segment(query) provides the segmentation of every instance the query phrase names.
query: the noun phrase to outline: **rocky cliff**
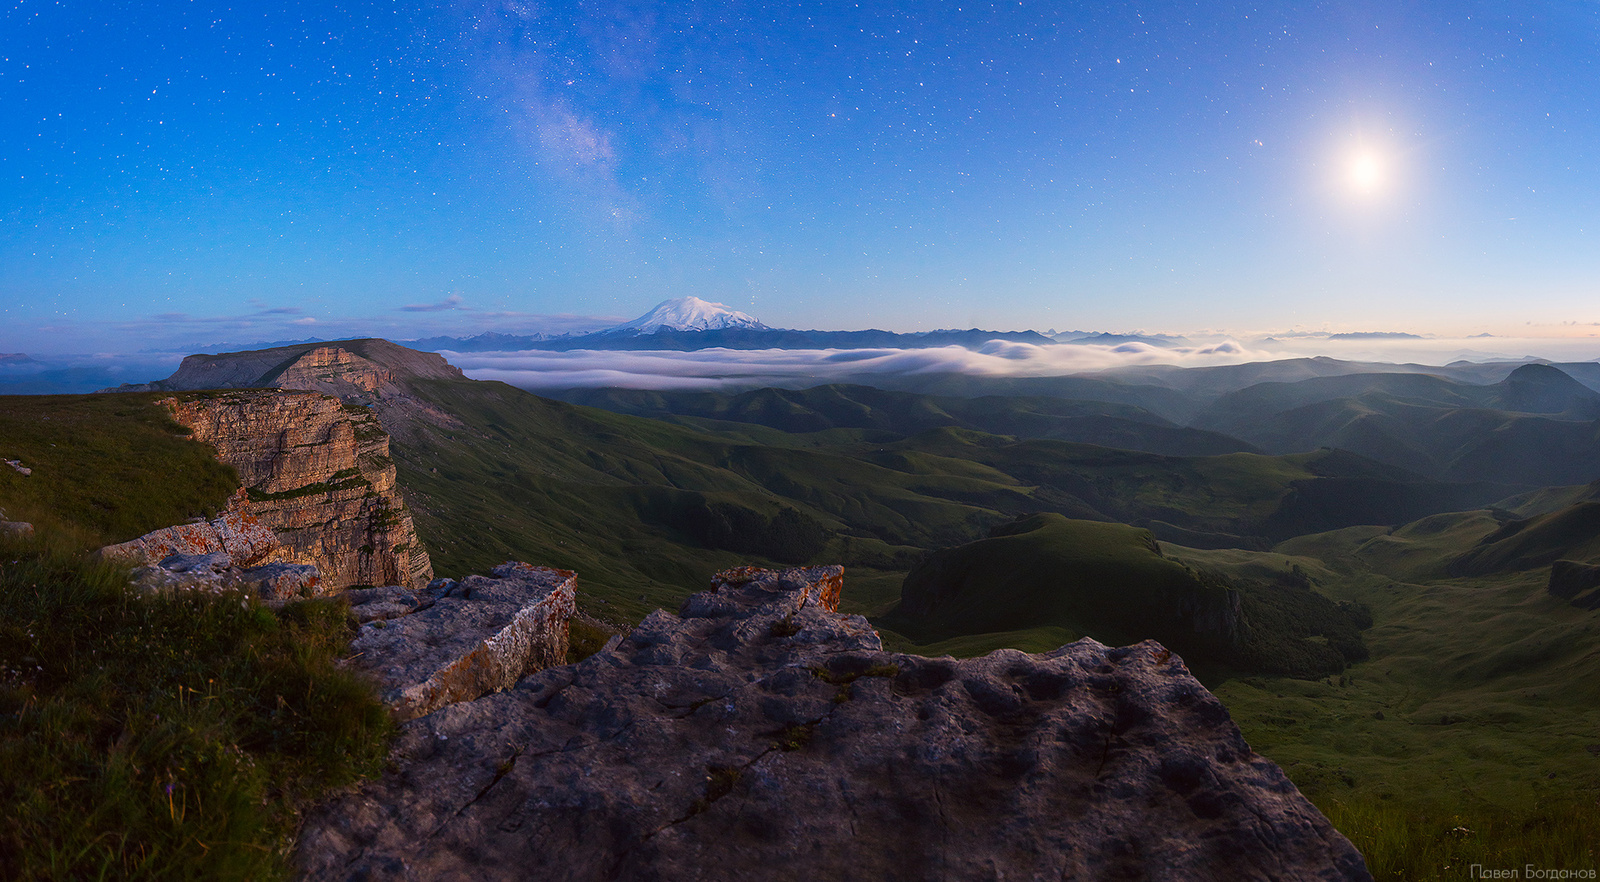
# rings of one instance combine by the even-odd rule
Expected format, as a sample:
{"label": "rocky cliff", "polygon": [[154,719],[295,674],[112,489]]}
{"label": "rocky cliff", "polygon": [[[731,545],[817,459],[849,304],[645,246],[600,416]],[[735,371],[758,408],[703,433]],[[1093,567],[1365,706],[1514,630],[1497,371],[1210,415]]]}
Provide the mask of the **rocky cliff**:
{"label": "rocky cliff", "polygon": [[382,339],[370,338],[323,343],[301,344],[247,352],[187,355],[174,375],[154,383],[122,386],[119,391],[180,391],[232,388],[271,388],[315,391],[338,396],[344,403],[370,405],[388,433],[403,437],[417,421],[450,427],[460,426],[456,419],[414,395],[410,384],[420,381],[462,379],[464,374],[436,353],[415,351]]}
{"label": "rocky cliff", "polygon": [[676,616],[658,610],[625,639],[578,664],[545,669],[506,691],[446,706],[402,725],[390,772],[308,815],[296,853],[300,872],[313,879],[1000,879],[1370,879],[1359,854],[1270,762],[1252,752],[1220,703],[1196,681],[1178,657],[1152,641],[1114,650],[1087,639],[1038,656],[1005,649],[977,659],[926,658],[884,651],[866,619],[836,613],[839,567],[777,572],[744,568],[719,574],[711,592],[690,597]]}
{"label": "rocky cliff", "polygon": [[332,591],[355,585],[401,585],[420,588],[432,578],[431,562],[419,543],[409,512],[395,488],[395,467],[389,455],[389,437],[368,410],[320,393],[253,389],[163,400],[177,422],[191,429],[195,439],[215,447],[219,459],[237,469],[247,500],[234,509],[247,509],[252,518],[276,534],[286,551],[272,558],[319,566],[325,591]]}

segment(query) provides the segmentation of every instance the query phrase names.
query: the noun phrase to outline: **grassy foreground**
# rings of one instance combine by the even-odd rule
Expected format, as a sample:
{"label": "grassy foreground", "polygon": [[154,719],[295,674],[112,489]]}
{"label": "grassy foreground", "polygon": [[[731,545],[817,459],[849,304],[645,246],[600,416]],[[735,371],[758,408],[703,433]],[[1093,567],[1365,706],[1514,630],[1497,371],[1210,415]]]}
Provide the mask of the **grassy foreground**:
{"label": "grassy foreground", "polygon": [[127,587],[127,572],[72,554],[14,542],[0,546],[0,769],[0,813],[0,879],[267,879],[287,876],[285,845],[294,829],[298,807],[321,792],[380,768],[392,726],[368,686],[333,666],[351,636],[345,605],[324,599],[293,604],[276,613],[238,595],[140,597]]}

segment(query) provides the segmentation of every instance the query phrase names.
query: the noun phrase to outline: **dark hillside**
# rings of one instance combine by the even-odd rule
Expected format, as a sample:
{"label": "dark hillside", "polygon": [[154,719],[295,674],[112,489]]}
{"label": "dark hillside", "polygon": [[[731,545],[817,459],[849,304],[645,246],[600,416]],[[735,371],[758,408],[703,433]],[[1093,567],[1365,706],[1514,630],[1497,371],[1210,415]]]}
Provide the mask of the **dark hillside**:
{"label": "dark hillside", "polygon": [[610,389],[570,390],[556,396],[564,400],[629,414],[661,418],[673,416],[759,424],[797,434],[840,428],[870,429],[908,435],[935,428],[954,427],[1022,438],[1047,438],[1172,455],[1209,455],[1257,451],[1251,445],[1220,434],[1181,427],[1138,406],[1102,401],[1082,401],[1040,396],[985,396],[976,398],[924,395],[857,385],[834,384],[797,390],[767,388],[738,394]]}
{"label": "dark hillside", "polygon": [[1592,488],[1572,503],[1557,510],[1529,518],[1509,521],[1449,563],[1448,570],[1452,575],[1477,576],[1516,572],[1545,567],[1562,558],[1586,563],[1600,561],[1600,489]]}
{"label": "dark hillside", "polygon": [[989,538],[933,554],[906,577],[900,604],[880,622],[921,644],[968,636],[1051,627],[1113,644],[1152,638],[1177,652],[1195,669],[1214,672],[1226,668],[1311,678],[1342,670],[1346,663],[1366,657],[1358,631],[1371,624],[1358,609],[1340,606],[1312,590],[1308,582],[1271,584],[1226,580],[1163,557],[1149,531],[1123,525],[1071,520],[1055,515],[1034,515],[996,529]]}
{"label": "dark hillside", "polygon": [[1485,481],[1528,488],[1588,482],[1600,477],[1600,396],[1555,367],[1529,363],[1518,367],[1498,384],[1478,386],[1420,374],[1363,374],[1320,378],[1294,383],[1264,383],[1224,396],[1195,418],[1197,426],[1234,435],[1276,454],[1336,446],[1437,479],[1449,481]]}

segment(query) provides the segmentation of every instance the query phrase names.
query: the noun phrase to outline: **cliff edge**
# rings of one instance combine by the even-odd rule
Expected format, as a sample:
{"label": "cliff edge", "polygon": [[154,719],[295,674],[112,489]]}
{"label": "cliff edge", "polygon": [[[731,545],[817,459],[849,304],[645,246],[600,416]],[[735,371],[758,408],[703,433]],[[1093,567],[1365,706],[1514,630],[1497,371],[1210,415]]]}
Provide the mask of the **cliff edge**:
{"label": "cliff edge", "polygon": [[581,662],[529,675],[511,690],[448,706],[402,725],[389,773],[308,814],[295,856],[302,876],[319,879],[546,878],[558,879],[1082,878],[1370,879],[1359,854],[1270,762],[1251,751],[1223,707],[1170,651],[1151,641],[1114,650],[1087,639],[1038,656],[1005,649],[975,660],[931,659],[885,651],[865,618],[836,613],[840,567],[775,571],[742,568],[718,574],[712,591],[691,597],[676,616],[657,610],[623,641]]}
{"label": "cliff edge", "polygon": [[334,593],[349,587],[397,585],[419,589],[432,579],[432,564],[417,536],[412,517],[396,487],[396,469],[390,456],[389,437],[366,407],[342,404],[337,398],[314,392],[256,389],[169,398],[159,401],[198,440],[213,447],[217,459],[236,469],[242,488],[212,522],[172,526],[101,550],[102,555],[154,566],[171,555],[225,554],[232,566],[247,567],[269,562],[314,565],[320,573],[315,594]]}
{"label": "cliff edge", "polygon": [[366,407],[343,405],[337,398],[314,392],[260,389],[162,400],[178,423],[193,430],[193,438],[216,448],[218,458],[236,469],[248,496],[250,513],[276,534],[295,561],[318,565],[326,590],[333,591],[356,585],[423,587],[432,579],[431,562],[419,543],[411,516],[397,490],[387,434]]}

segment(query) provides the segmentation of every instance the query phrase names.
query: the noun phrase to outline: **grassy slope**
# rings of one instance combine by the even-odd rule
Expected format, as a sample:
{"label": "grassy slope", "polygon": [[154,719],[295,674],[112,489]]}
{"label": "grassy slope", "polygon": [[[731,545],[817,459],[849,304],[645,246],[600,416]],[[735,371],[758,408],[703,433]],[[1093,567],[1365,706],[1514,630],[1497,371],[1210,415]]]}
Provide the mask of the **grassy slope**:
{"label": "grassy slope", "polygon": [[[394,444],[401,480],[440,574],[479,572],[509,556],[577,570],[592,613],[620,622],[635,620],[657,606],[672,607],[722,566],[779,559],[772,553],[718,544],[695,532],[692,515],[717,506],[770,520],[786,509],[832,536],[806,559],[845,562],[853,581],[907,571],[923,551],[981,539],[993,525],[1038,510],[1097,520],[1158,522],[1221,533],[1250,533],[1269,521],[1296,488],[1365,475],[1405,496],[1419,486],[1357,457],[1324,451],[1287,457],[1234,454],[1211,457],[1170,457],[1048,440],[1025,440],[947,427],[892,441],[855,428],[794,435],[747,423],[730,433],[622,415],[545,399],[502,384],[471,381],[417,381],[416,392],[461,419],[465,429],[422,425]],[[883,610],[881,591],[863,609]]]}
{"label": "grassy slope", "polygon": [[1600,842],[1600,759],[1593,748],[1600,748],[1600,619],[1546,594],[1542,572],[1467,579],[1445,577],[1445,566],[1461,549],[1499,527],[1486,511],[1432,517],[1395,531],[1365,526],[1293,539],[1268,553],[1167,548],[1168,556],[1227,573],[1254,576],[1299,565],[1332,597],[1369,605],[1376,624],[1366,635],[1371,659],[1318,682],[1255,677],[1231,680],[1215,688],[1254,748],[1281,764],[1290,776],[1362,848],[1378,878],[1462,878],[1461,869],[1474,861],[1490,867],[1595,866],[1594,842]]}
{"label": "grassy slope", "polygon": [[0,457],[19,460],[33,472],[25,477],[9,467],[0,467],[0,507],[9,519],[29,521],[57,533],[71,533],[83,548],[131,539],[151,530],[216,513],[239,483],[233,469],[216,461],[210,448],[187,439],[188,431],[174,422],[154,401],[166,394],[132,394],[0,397]]}
{"label": "grassy slope", "polygon": [[737,394],[706,392],[667,392],[615,389],[573,390],[561,396],[567,400],[631,415],[763,425],[788,432],[807,433],[833,428],[870,429],[902,436],[935,428],[954,427],[1023,438],[1048,438],[1174,455],[1206,455],[1255,450],[1249,445],[1219,434],[1181,427],[1134,405],[1044,397],[988,396],[973,398],[943,397],[834,383],[802,390],[763,389]]}
{"label": "grassy slope", "polygon": [[49,551],[41,541],[0,540],[0,768],[0,809],[8,819],[0,833],[0,877],[11,879],[266,879],[288,877],[283,847],[294,832],[299,806],[334,787],[380,768],[392,726],[370,686],[335,666],[353,636],[344,604],[325,600],[298,602],[276,613],[234,596],[142,597],[129,588],[127,569],[87,562],[80,551]]}
{"label": "grassy slope", "polygon": [[1113,646],[1154,638],[1180,654],[1202,678],[1215,678],[1234,670],[1313,676],[1343,670],[1348,657],[1363,658],[1359,630],[1367,624],[1359,609],[1341,607],[1309,589],[1296,571],[1242,575],[1224,579],[1161,555],[1149,531],[1120,524],[1072,520],[1044,513],[999,527],[989,538],[933,554],[906,577],[902,604],[875,622],[893,633],[887,638],[915,652],[928,645],[964,652],[1088,636]]}

